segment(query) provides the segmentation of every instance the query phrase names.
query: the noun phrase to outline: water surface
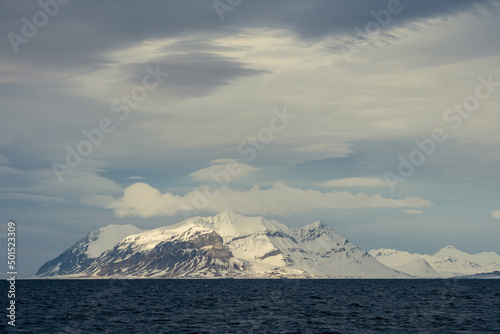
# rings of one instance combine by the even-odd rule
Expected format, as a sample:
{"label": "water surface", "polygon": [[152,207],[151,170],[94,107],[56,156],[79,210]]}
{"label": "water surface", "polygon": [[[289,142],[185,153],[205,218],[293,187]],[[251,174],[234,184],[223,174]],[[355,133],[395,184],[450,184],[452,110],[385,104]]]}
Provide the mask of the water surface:
{"label": "water surface", "polygon": [[[24,333],[379,333],[500,333],[500,280],[17,280],[17,317],[15,332]],[[4,315],[0,331],[4,331],[8,319]],[[3,291],[7,292],[7,281],[1,283]],[[7,305],[2,297],[4,311]]]}

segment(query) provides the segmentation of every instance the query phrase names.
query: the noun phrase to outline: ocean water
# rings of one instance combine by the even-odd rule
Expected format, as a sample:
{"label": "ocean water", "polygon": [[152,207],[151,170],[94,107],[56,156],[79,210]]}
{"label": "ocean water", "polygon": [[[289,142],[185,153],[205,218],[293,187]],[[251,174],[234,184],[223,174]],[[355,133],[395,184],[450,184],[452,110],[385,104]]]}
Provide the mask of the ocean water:
{"label": "ocean water", "polygon": [[[238,280],[17,280],[16,285],[16,327],[7,326],[7,317],[3,314],[0,332],[33,333],[413,333],[500,333],[500,280]],[[1,283],[3,294],[7,294],[7,281]],[[6,298],[2,297],[2,310],[6,308]]]}

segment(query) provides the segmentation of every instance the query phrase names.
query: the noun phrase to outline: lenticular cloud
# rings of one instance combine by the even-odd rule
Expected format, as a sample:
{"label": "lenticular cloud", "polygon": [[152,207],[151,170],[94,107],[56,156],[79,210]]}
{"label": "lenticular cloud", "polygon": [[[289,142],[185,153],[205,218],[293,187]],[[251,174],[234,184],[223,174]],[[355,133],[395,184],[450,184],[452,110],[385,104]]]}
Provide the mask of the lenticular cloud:
{"label": "lenticular cloud", "polygon": [[109,196],[98,196],[88,195],[82,200],[84,204],[112,209],[115,215],[120,217],[131,216],[139,216],[145,218],[157,216],[170,216],[184,212],[194,210],[212,212],[219,212],[229,210],[243,214],[288,216],[286,215],[309,212],[315,210],[373,208],[411,208],[431,206],[431,202],[420,197],[406,197],[402,199],[384,198],[379,194],[353,193],[345,191],[321,192],[317,190],[290,187],[282,183],[274,183],[271,188],[263,188],[257,185],[248,190],[241,191],[231,189],[227,187],[214,188],[204,185],[184,195],[176,195],[168,192],[163,194],[157,189],[145,183],[138,182],[126,188],[122,197],[116,198]]}

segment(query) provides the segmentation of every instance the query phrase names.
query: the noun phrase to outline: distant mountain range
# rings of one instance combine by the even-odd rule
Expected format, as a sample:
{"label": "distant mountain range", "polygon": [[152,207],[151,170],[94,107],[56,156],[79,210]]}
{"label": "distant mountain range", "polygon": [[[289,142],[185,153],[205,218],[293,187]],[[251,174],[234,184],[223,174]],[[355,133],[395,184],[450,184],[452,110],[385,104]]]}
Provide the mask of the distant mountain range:
{"label": "distant mountain range", "polygon": [[430,278],[437,277],[449,277],[462,276],[487,273],[496,271],[500,271],[500,255],[493,252],[486,252],[474,254],[469,254],[459,250],[452,246],[448,246],[441,249],[432,255],[412,253],[390,249],[385,249],[371,250],[369,253],[382,263],[394,269],[402,271],[418,277]]}
{"label": "distant mountain range", "polygon": [[38,278],[416,278],[449,277],[459,275],[472,275],[500,269],[500,256],[494,253],[467,254],[449,246],[432,255],[421,255],[387,249],[372,250],[368,253],[355,246],[320,221],[315,222],[300,228],[290,228],[276,221],[258,217],[248,217],[228,212],[224,212],[213,217],[195,217],[177,224],[145,231],[131,225],[110,225],[91,232],[56,258],[44,264],[33,277]]}

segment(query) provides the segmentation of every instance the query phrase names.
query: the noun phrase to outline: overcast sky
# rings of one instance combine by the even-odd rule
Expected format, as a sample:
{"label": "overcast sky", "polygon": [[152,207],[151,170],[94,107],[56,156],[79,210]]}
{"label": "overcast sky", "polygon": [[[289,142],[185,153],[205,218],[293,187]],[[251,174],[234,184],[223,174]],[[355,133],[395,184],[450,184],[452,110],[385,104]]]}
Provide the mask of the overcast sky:
{"label": "overcast sky", "polygon": [[364,250],[384,247],[429,254],[449,244],[467,252],[500,251],[500,180],[498,172],[500,165],[500,1],[443,0],[283,1],[230,0],[213,1],[41,1],[1,0],[0,5],[0,208],[3,231],[9,218],[18,221],[19,272],[27,276],[92,230],[110,224],[132,224],[145,230],[171,224],[193,215],[211,215],[225,210],[275,219],[291,227],[304,225],[320,219]]}

